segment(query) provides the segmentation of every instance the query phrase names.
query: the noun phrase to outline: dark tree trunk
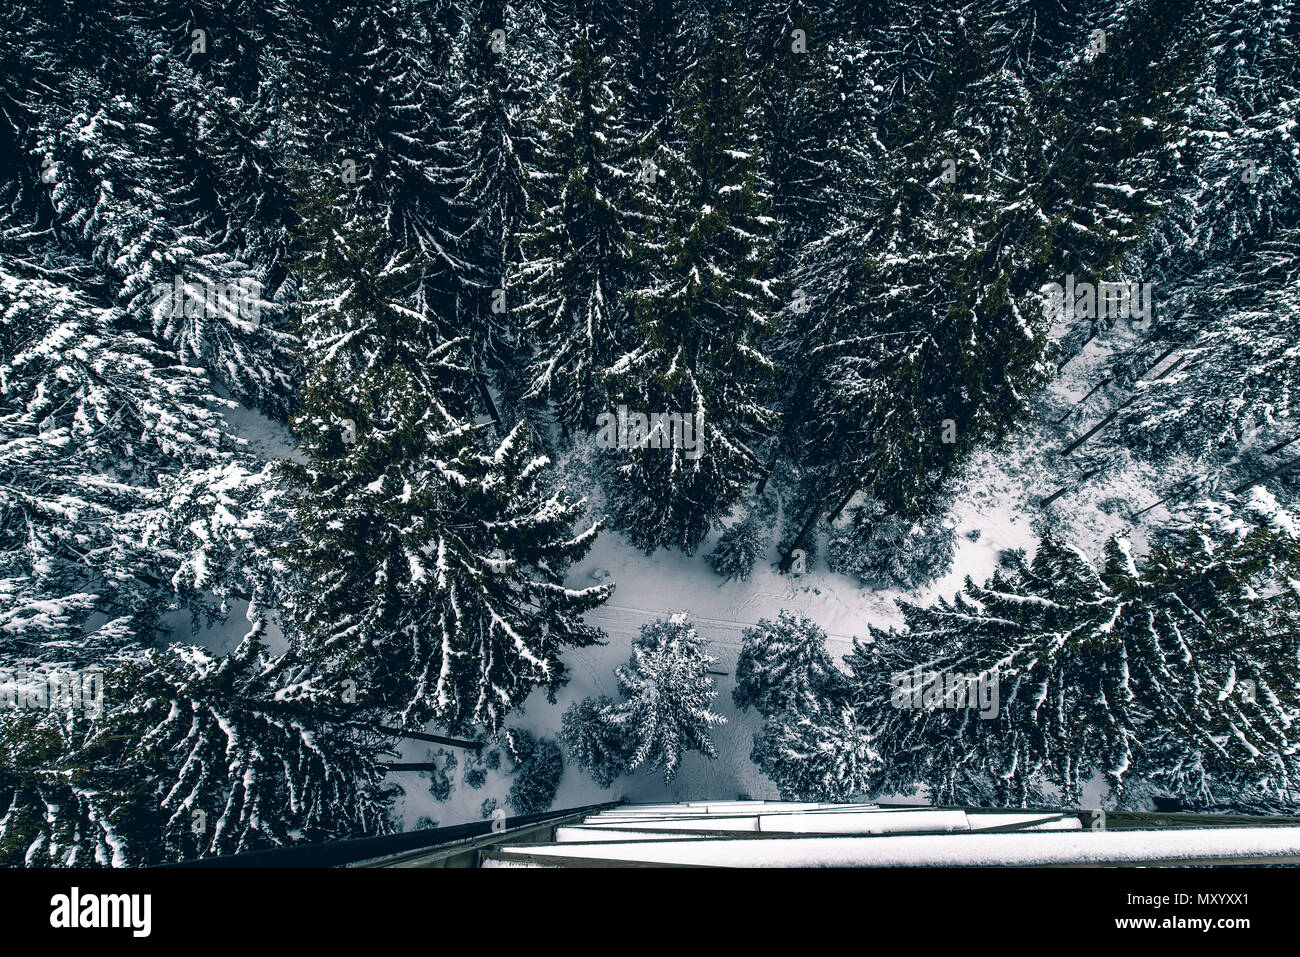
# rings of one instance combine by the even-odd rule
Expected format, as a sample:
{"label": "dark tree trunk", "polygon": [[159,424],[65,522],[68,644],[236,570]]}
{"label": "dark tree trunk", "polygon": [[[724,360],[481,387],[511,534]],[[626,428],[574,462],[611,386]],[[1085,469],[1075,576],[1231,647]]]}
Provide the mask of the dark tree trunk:
{"label": "dark tree trunk", "polygon": [[492,397],[487,383],[485,374],[476,360],[474,366],[474,380],[482,401],[492,420],[498,436],[503,437],[505,433],[503,422],[498,409]]}
{"label": "dark tree trunk", "polygon": [[1084,397],[1073,404],[1054,424],[1061,425],[1072,415],[1089,399],[1100,389],[1113,380],[1113,376],[1108,375],[1089,391]]}
{"label": "dark tree trunk", "polygon": [[[822,515],[823,507],[822,500],[819,500],[812,508],[801,529],[782,556],[778,564],[779,570],[784,573],[789,571],[793,561],[793,553],[805,544],[808,537]],[[859,489],[856,483],[830,513],[828,520],[833,521],[837,518]]]}
{"label": "dark tree trunk", "polygon": [[[1136,400],[1135,394],[1128,399],[1105,417],[1095,426],[1058,453],[1063,456],[1067,456],[1073,451],[1112,422],[1120,412]],[[1181,366],[1186,358],[1181,358],[1153,381],[1159,381],[1166,378]],[[1172,353],[1179,346],[1172,346],[1153,362],[1147,373],[1153,371],[1155,367]]]}
{"label": "dark tree trunk", "polygon": [[770,460],[756,487],[756,495],[760,498],[763,494],[767,484],[775,468],[778,458],[778,453],[774,450]]}
{"label": "dark tree trunk", "polygon": [[778,568],[783,573],[788,573],[793,563],[793,553],[800,548],[820,517],[822,507],[818,502],[812,508],[804,524],[789,546],[779,559]]}
{"label": "dark tree trunk", "polygon": [[417,731],[404,730],[377,724],[376,729],[382,732],[404,738],[431,742],[480,752],[484,746],[482,742],[476,742]]}
{"label": "dark tree trunk", "polygon": [[1172,499],[1184,492],[1187,488],[1193,484],[1194,480],[1187,480],[1179,485],[1171,492],[1150,505],[1138,511],[1131,514],[1130,520],[1134,520],[1147,512]]}
{"label": "dark tree trunk", "polygon": [[1284,448],[1300,440],[1300,434],[1278,443],[1263,452],[1265,454],[1274,454]]}
{"label": "dark tree trunk", "polygon": [[1235,495],[1240,493],[1271,478],[1275,477],[1300,467],[1300,457],[1243,484],[1230,491]]}
{"label": "dark tree trunk", "polygon": [[1091,470],[1079,478],[1078,485],[1073,486],[1067,485],[1062,487],[1047,497],[1040,501],[1039,506],[1045,508],[1072,489],[1077,487],[1091,478],[1099,474],[1104,470],[1104,466]]}

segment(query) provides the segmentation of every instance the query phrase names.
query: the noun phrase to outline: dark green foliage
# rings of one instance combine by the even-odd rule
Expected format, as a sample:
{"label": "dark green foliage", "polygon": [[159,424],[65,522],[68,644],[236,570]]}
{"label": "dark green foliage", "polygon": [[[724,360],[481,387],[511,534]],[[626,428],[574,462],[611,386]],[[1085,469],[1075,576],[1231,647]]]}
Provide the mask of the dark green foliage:
{"label": "dark green foliage", "polygon": [[328,715],[275,696],[277,671],[257,636],[251,636],[234,652],[219,660],[201,649],[181,647],[142,654],[110,670],[104,677],[104,712],[100,717],[81,711],[4,710],[0,715],[0,786],[5,813],[0,819],[0,853],[4,862],[56,866],[160,863],[283,845],[296,840],[320,841],[387,831],[389,794],[379,762],[384,738],[340,714]]}
{"label": "dark green foliage", "polygon": [[629,769],[632,758],[628,735],[606,720],[615,703],[607,695],[596,698],[587,698],[572,704],[563,717],[561,737],[573,764],[587,772],[600,787],[609,788],[617,777]]}
{"label": "dark green foliage", "polygon": [[[833,521],[860,491],[880,500],[890,514],[917,515],[930,506],[980,443],[1007,433],[1028,409],[1029,398],[1050,376],[1048,322],[1037,290],[1072,273],[1108,279],[1138,247],[1165,203],[1160,196],[1185,129],[1192,88],[1186,81],[1199,65],[1203,15],[1191,2],[1133,4],[1106,24],[1107,53],[1062,61],[1049,82],[990,67],[1018,43],[1019,15],[997,7],[942,16],[938,29],[927,28],[928,56],[896,58],[889,70],[925,71],[921,82],[897,82],[865,69],[864,106],[876,121],[856,127],[837,223],[800,250],[790,283],[807,294],[804,303],[790,302],[774,349],[786,371],[781,447],[805,467],[809,517],[790,547],[806,547],[821,516]],[[868,28],[886,44],[899,22],[890,16]]]}
{"label": "dark green foliage", "polygon": [[[105,711],[0,710],[0,864],[143,864],[378,832],[390,827],[377,723],[490,734],[537,688],[553,698],[568,676],[564,652],[601,639],[583,619],[613,588],[565,586],[599,530],[538,450],[569,454],[578,480],[602,482],[611,518],[638,548],[694,550],[732,514],[710,560],[718,575],[745,579],[776,534],[785,561],[811,560],[829,528],[828,564],[870,582],[913,588],[948,569],[953,537],[936,511],[975,453],[1032,418],[1035,392],[1086,344],[1111,351],[1088,410],[1114,413],[1072,462],[1177,465],[1185,493],[1211,499],[1260,475],[1285,505],[1300,493],[1293,457],[1300,277],[1300,54],[1294,0],[811,4],[527,0],[208,3],[14,0],[0,12],[0,670],[103,669]],[[1049,537],[1033,558],[1005,552],[998,575],[859,647],[847,678],[830,665],[817,627],[790,614],[746,634],[735,699],[765,718],[752,757],[786,795],[835,799],[884,790],[978,803],[1075,800],[1089,776],[1104,775],[1117,801],[1268,809],[1294,798],[1297,704],[1294,528],[1273,499],[1254,492],[1244,508],[1153,536],[1146,561],[1112,541],[1100,564]],[[710,656],[683,618],[648,627],[619,677],[625,701],[582,701],[565,716],[565,745],[600,784],[648,763],[673,776],[688,750],[712,754]],[[1003,674],[997,718],[891,707],[893,670],[925,664]],[[1155,282],[1151,328],[1043,310],[1042,289],[1067,278]],[[597,415],[618,409],[690,415],[703,431],[700,456],[673,447],[589,450]],[[562,766],[555,743],[513,739],[516,808],[548,806]],[[198,628],[247,613],[249,634],[229,655],[195,648],[183,614]],[[291,423],[299,446],[282,466],[265,461],[251,410]],[[501,764],[495,749],[465,771],[472,788]],[[774,532],[768,483],[783,494],[783,528]],[[173,309],[177,282],[206,298]]]}
{"label": "dark green foliage", "polygon": [[853,575],[865,582],[880,586],[910,590],[942,576],[951,568],[956,541],[953,529],[939,515],[913,521],[894,515],[872,517],[866,508],[856,511],[847,525],[831,538],[828,548],[827,561],[832,571]]}
{"label": "dark green foliage", "polygon": [[538,813],[549,809],[554,800],[564,768],[563,757],[557,744],[549,738],[538,739],[527,732],[511,728],[505,732],[505,743],[513,764],[513,781],[506,800],[516,813],[522,815]]}
{"label": "dark green foliage", "polygon": [[569,590],[562,585],[564,568],[589,550],[600,524],[574,533],[584,504],[549,486],[546,457],[534,455],[522,423],[497,442],[465,418],[471,371],[463,362],[463,340],[443,338],[441,317],[408,293],[420,270],[419,256],[401,250],[386,254],[374,211],[339,208],[333,189],[322,184],[307,195],[303,229],[321,239],[301,265],[309,303],[303,324],[309,360],[301,413],[293,420],[308,461],[284,465],[300,536],[289,556],[306,574],[286,605],[303,640],[298,653],[315,694],[333,696],[344,682],[354,681],[360,703],[396,715],[401,725],[435,719],[448,728],[499,727],[506,713],[537,685],[553,693],[565,680],[560,648],[593,644],[600,634],[577,616],[608,598],[612,584]]}
{"label": "dark green foliage", "polygon": [[970,581],[955,598],[924,607],[900,601],[906,626],[899,630],[871,628],[871,642],[856,642],[847,677],[831,670],[819,629],[791,614],[748,633],[737,671],[736,704],[756,707],[767,722],[755,741],[753,759],[788,797],[840,801],[859,794],[909,794],[921,788],[937,804],[999,805],[1078,801],[1087,781],[1101,775],[1118,803],[1155,789],[1191,808],[1236,807],[1279,811],[1293,806],[1297,773],[1293,730],[1300,712],[1300,593],[1300,549],[1295,519],[1259,490],[1241,507],[1206,506],[1199,515],[1156,536],[1149,558],[1139,564],[1125,539],[1110,539],[1101,564],[1049,536],[1041,541],[1031,563],[1015,555],[981,587]]}
{"label": "dark green foliage", "polygon": [[441,802],[448,800],[453,789],[452,776],[457,767],[458,762],[454,753],[444,749],[440,749],[430,757],[431,763],[438,763],[438,768],[428,773],[430,777],[430,792],[436,801]]}
{"label": "dark green foliage", "polygon": [[[1124,540],[1111,539],[1101,565],[1051,538],[1043,539],[1031,563],[1018,562],[980,587],[970,581],[956,598],[925,609],[904,603],[905,631],[873,631],[874,643],[858,646],[849,662],[858,686],[859,716],[883,761],[880,788],[926,784],[940,801],[1033,802],[1053,788],[1075,801],[1089,776],[1101,773],[1117,796],[1135,779],[1156,783],[1192,806],[1212,806],[1226,795],[1285,804],[1295,787],[1293,715],[1300,709],[1296,668],[1300,615],[1296,586],[1300,547],[1272,498],[1262,493],[1237,513],[1217,507],[1158,546],[1139,568]],[[897,706],[892,678],[918,666],[931,673],[996,676],[1001,698],[995,718],[979,720],[967,709],[919,710]]]}
{"label": "dark green foliage", "polygon": [[522,309],[528,341],[535,351],[528,398],[549,400],[559,421],[569,432],[593,430],[597,415],[607,407],[604,373],[625,350],[629,339],[629,313],[623,301],[630,265],[629,202],[635,170],[629,169],[631,148],[616,116],[614,96],[605,76],[610,65],[587,36],[578,36],[571,47],[545,121],[539,173],[532,188],[537,225],[524,236],[526,261],[520,271],[527,293]]}
{"label": "dark green foliage", "polygon": [[722,533],[714,550],[708,557],[711,567],[724,578],[748,579],[756,562],[765,555],[771,543],[776,509],[774,500],[769,497],[747,500],[741,518]]}
{"label": "dark green foliage", "polygon": [[759,468],[753,446],[774,420],[762,387],[774,369],[762,346],[773,305],[767,266],[770,224],[751,114],[751,92],[727,27],[712,41],[701,67],[684,86],[678,117],[682,138],[664,143],[651,158],[659,174],[637,186],[645,227],[631,302],[637,329],[633,347],[608,370],[610,403],[647,415],[659,412],[692,415],[701,446],[690,454],[682,448],[635,448],[606,453],[610,502],[615,521],[639,548],[675,547],[691,553],[705,537],[712,523],[729,512]]}

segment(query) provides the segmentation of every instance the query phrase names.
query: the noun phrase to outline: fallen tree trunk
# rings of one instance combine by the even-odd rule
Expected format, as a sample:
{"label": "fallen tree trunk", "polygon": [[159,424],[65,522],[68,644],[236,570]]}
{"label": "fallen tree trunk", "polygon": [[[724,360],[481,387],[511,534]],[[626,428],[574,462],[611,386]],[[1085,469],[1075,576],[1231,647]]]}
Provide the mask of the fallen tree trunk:
{"label": "fallen tree trunk", "polygon": [[399,737],[436,743],[480,752],[485,745],[481,742],[476,742],[417,731],[404,730],[377,724],[376,730]]}

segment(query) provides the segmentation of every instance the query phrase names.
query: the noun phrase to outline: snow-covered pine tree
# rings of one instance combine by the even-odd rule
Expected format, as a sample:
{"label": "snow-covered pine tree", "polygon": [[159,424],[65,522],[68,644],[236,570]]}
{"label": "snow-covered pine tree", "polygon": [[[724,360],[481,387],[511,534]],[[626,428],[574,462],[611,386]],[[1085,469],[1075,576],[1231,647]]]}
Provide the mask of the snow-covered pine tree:
{"label": "snow-covered pine tree", "polygon": [[4,598],[0,650],[6,655],[66,661],[101,661],[139,644],[152,644],[160,617],[176,606],[171,580],[178,560],[149,546],[142,533],[163,503],[158,484],[187,470],[223,467],[236,459],[205,375],[193,366],[179,365],[153,341],[132,331],[132,322],[117,309],[98,306],[69,277],[27,278],[3,270],[0,274],[0,443],[5,463],[0,492],[0,564]]}
{"label": "snow-covered pine tree", "polygon": [[850,99],[840,94],[845,84],[848,51],[822,34],[802,3],[767,3],[754,15],[760,27],[748,36],[756,60],[763,64],[756,89],[763,176],[770,185],[772,217],[777,221],[773,246],[773,273],[784,275],[794,254],[813,238],[835,217],[833,202],[842,172],[845,137],[839,136]]}
{"label": "snow-covered pine tree", "polygon": [[[143,783],[109,773],[81,758],[93,729],[82,714],[70,710],[0,708],[0,853],[0,864],[7,866],[122,866],[147,860],[157,836],[156,819],[133,813],[132,802],[141,802],[136,791]],[[6,681],[10,693],[22,693],[18,682]]]}
{"label": "snow-covered pine tree", "polygon": [[[1055,82],[1031,86],[996,64],[1009,31],[994,11],[989,22],[961,17],[946,35],[933,77],[880,117],[880,132],[862,145],[878,186],[861,210],[867,227],[845,227],[837,242],[845,251],[821,259],[812,243],[792,281],[834,318],[807,321],[815,336],[799,346],[819,363],[793,408],[805,428],[799,458],[809,466],[807,518],[782,559],[787,568],[791,549],[804,546],[821,516],[834,520],[859,492],[884,499],[888,511],[913,519],[922,513],[980,440],[1004,433],[1026,409],[1028,396],[1047,379],[1048,325],[1037,293],[1043,284],[1076,273],[1106,278],[1134,248],[1161,207],[1156,192],[1182,129],[1188,91],[1183,84],[1198,50],[1173,9],[1140,3],[1122,23],[1107,24],[1107,54],[1072,63]],[[1098,168],[1112,170],[1117,183],[1097,183]],[[853,244],[854,233],[875,233],[870,246]],[[1099,129],[1104,116],[1106,135],[1082,135]],[[1025,123],[1037,114],[1048,118],[1039,125]]]}
{"label": "snow-covered pine tree", "polygon": [[[910,508],[931,492],[950,450],[940,434],[942,421],[952,418],[958,438],[964,431],[946,399],[974,346],[995,347],[982,336],[962,335],[954,322],[955,296],[968,285],[955,281],[959,260],[971,251],[970,214],[942,183],[940,158],[951,154],[954,131],[982,131],[987,139],[1006,124],[1020,93],[1009,80],[985,86],[979,98],[967,90],[981,85],[984,69],[970,37],[946,25],[932,54],[945,66],[898,102],[890,102],[879,88],[880,73],[902,67],[851,63],[846,67],[864,91],[851,86],[854,111],[877,117],[873,124],[849,123],[846,163],[853,174],[840,182],[831,206],[841,211],[824,235],[803,249],[788,284],[803,294],[786,306],[778,353],[795,372],[795,387],[785,394],[782,432],[797,461],[809,466],[802,487],[804,526],[786,548],[807,547],[810,531],[825,513],[832,519],[860,488],[871,489],[873,475],[890,474],[891,507]],[[984,165],[973,173],[989,206],[1003,188],[996,172],[1008,159],[981,143]],[[864,179],[878,186],[865,196],[846,184]],[[976,321],[968,307],[961,309],[961,322]],[[952,115],[963,108],[982,115],[968,118]],[[1042,348],[1041,333],[1025,344]],[[940,284],[922,276],[950,276]]]}
{"label": "snow-covered pine tree", "polygon": [[[879,168],[884,149],[876,140],[874,117],[881,111],[881,89],[876,82],[882,69],[878,55],[850,47],[838,55],[832,49],[822,53],[820,40],[815,42],[816,56],[834,60],[814,72],[820,80],[834,79],[835,95],[828,97],[837,107],[829,139],[840,147],[829,154],[818,152],[818,160],[834,165],[836,173],[825,182],[823,196],[806,195],[803,201],[827,210],[822,218],[806,217],[804,205],[782,212],[780,195],[773,198],[781,217],[776,251],[783,298],[769,349],[786,383],[775,402],[779,417],[776,432],[764,454],[765,463],[760,480],[760,492],[779,466],[797,467],[805,441],[801,425],[812,412],[813,386],[827,359],[826,349],[855,327],[858,308],[853,292],[861,282],[871,252],[881,244],[890,220],[867,214],[861,194],[848,185],[855,182],[877,182],[883,174]],[[802,129],[802,120],[781,116],[776,118]],[[808,182],[791,193],[811,193],[814,184]],[[798,140],[791,147],[817,151],[812,145]],[[787,515],[798,510],[798,501],[787,502]]]}
{"label": "snow-covered pine tree", "polygon": [[822,801],[844,803],[870,793],[881,759],[874,749],[866,729],[859,723],[854,708],[846,703],[832,703],[815,713],[784,712],[766,723],[762,732],[755,735],[751,759],[777,786],[782,798],[789,800]]}
{"label": "snow-covered pine tree", "polygon": [[507,750],[514,765],[514,779],[506,800],[518,815],[539,814],[549,809],[553,803],[564,769],[563,758],[558,745],[550,738],[537,738],[525,731],[511,727],[504,735]]}
{"label": "snow-covered pine tree", "polygon": [[796,612],[781,610],[776,621],[763,619],[754,627],[745,630],[735,673],[736,686],[732,693],[734,704],[743,711],[752,707],[765,717],[789,712],[790,717],[813,714],[843,702],[848,689],[844,674],[836,667],[826,649],[827,634],[811,619]]}
{"label": "snow-covered pine tree", "polygon": [[[239,251],[221,229],[206,157],[190,148],[195,131],[184,126],[194,80],[182,64],[167,61],[172,54],[161,30],[151,35],[128,22],[108,18],[102,35],[75,41],[61,35],[32,59],[38,70],[24,93],[30,107],[27,162],[40,173],[57,239],[94,267],[107,292],[145,331],[169,344],[181,361],[201,365],[235,395],[274,412],[283,410],[290,390],[290,337],[284,332],[277,305],[270,301],[266,263],[255,267],[241,260]],[[115,55],[92,54],[87,64],[78,50],[116,50]]]}
{"label": "snow-covered pine tree", "polygon": [[704,651],[705,645],[683,612],[646,624],[632,647],[632,658],[616,672],[624,700],[603,713],[604,720],[624,737],[630,752],[629,771],[644,765],[662,770],[667,782],[674,778],[686,753],[697,750],[711,759],[717,755],[708,730],[726,719],[710,710],[716,691],[707,667],[715,660]]}
{"label": "snow-covered pine tree", "polygon": [[866,582],[907,590],[923,585],[947,573],[952,565],[956,542],[954,529],[941,513],[932,513],[917,520],[905,519],[897,515],[876,515],[870,503],[854,509],[849,522],[832,536],[827,548],[827,562],[832,571],[853,575]]}
{"label": "snow-covered pine tree", "polygon": [[396,245],[421,250],[428,297],[433,308],[448,315],[468,275],[459,234],[466,228],[454,203],[462,178],[455,108],[457,85],[451,62],[459,41],[460,17],[449,4],[376,3],[357,6],[342,16],[330,7],[294,0],[286,42],[285,126],[294,163],[349,187],[366,204],[383,212],[384,230]]}
{"label": "snow-covered pine tree", "polygon": [[765,186],[758,177],[757,139],[752,129],[748,83],[728,26],[723,23],[710,43],[709,54],[687,88],[678,112],[683,141],[657,155],[654,182],[638,184],[652,235],[637,251],[638,287],[632,297],[641,340],[609,369],[611,403],[645,415],[664,411],[692,417],[698,445],[692,453],[663,436],[668,447],[632,447],[609,454],[610,505],[616,520],[637,546],[649,552],[660,546],[694,551],[715,521],[731,509],[758,470],[753,445],[772,421],[764,387],[774,367],[761,350],[772,300],[763,263],[770,243]]}
{"label": "snow-covered pine tree", "polygon": [[755,709],[765,720],[761,731],[754,736],[751,759],[775,783],[784,799],[846,801],[868,790],[879,759],[868,736],[860,725],[851,698],[852,686],[826,652],[827,633],[805,615],[783,610],[775,622],[766,619],[744,633],[742,650],[737,661],[733,701],[741,710]]}
{"label": "snow-covered pine tree", "polygon": [[585,29],[572,42],[544,121],[532,190],[538,223],[524,238],[525,261],[519,270],[525,298],[520,308],[526,336],[534,354],[527,397],[548,400],[565,431],[590,431],[607,404],[602,374],[624,350],[629,338],[627,309],[624,304],[631,243],[627,221],[631,178],[629,146],[616,116],[614,95],[608,83],[609,57],[602,56]]}
{"label": "snow-covered pine tree", "polygon": [[[1197,95],[1190,103],[1184,138],[1179,145],[1179,166],[1170,173],[1177,186],[1168,190],[1168,206],[1142,249],[1143,265],[1153,276],[1193,288],[1206,283],[1201,271],[1233,270],[1229,259],[1271,239],[1278,229],[1294,224],[1297,190],[1300,186],[1300,159],[1287,131],[1295,121],[1296,101],[1290,92],[1300,80],[1300,63],[1293,26],[1294,13],[1286,2],[1253,3],[1248,0],[1228,0],[1198,12],[1203,51],[1196,76]],[[1177,327],[1197,314],[1186,317],[1171,313],[1164,321]]]}
{"label": "snow-covered pine tree", "polygon": [[120,662],[104,676],[104,715],[92,716],[74,709],[10,712],[0,717],[0,784],[5,812],[0,819],[0,853],[6,862],[51,865],[146,865],[276,846],[300,840],[323,841],[389,830],[384,770],[378,760],[388,737],[343,717],[305,710],[280,696],[275,665],[266,655],[259,625],[232,654],[218,659],[201,648],[180,646],[144,652]]}
{"label": "snow-covered pine tree", "polygon": [[749,496],[742,504],[742,516],[721,534],[717,545],[708,558],[711,567],[720,575],[726,578],[748,579],[755,564],[761,556],[765,555],[772,540],[774,523],[776,515],[776,503],[773,496],[757,496]]}
{"label": "snow-covered pine tree", "polygon": [[[519,327],[518,309],[523,293],[513,282],[522,257],[521,244],[525,224],[529,222],[530,184],[536,172],[538,111],[546,98],[542,86],[561,53],[543,27],[545,21],[530,4],[521,5],[502,0],[479,0],[458,40],[452,64],[460,83],[456,107],[461,140],[458,151],[463,167],[457,203],[465,223],[463,249],[468,271],[462,327],[469,339],[472,362],[481,375],[491,375],[509,410],[522,396],[524,358]],[[503,432],[502,413],[491,404],[489,408]]]}
{"label": "snow-covered pine tree", "polygon": [[589,550],[600,524],[573,533],[585,506],[547,485],[546,458],[532,454],[522,423],[497,443],[480,444],[482,429],[464,420],[467,370],[460,357],[461,341],[443,339],[438,318],[410,304],[410,291],[419,273],[412,255],[385,252],[381,233],[368,210],[339,211],[328,186],[312,196],[308,223],[331,240],[316,244],[302,268],[306,290],[304,337],[308,354],[302,413],[293,421],[308,460],[284,465],[294,485],[290,499],[302,537],[290,550],[291,560],[306,574],[300,590],[288,601],[289,617],[302,634],[303,680],[319,695],[336,696],[348,681],[359,703],[376,709],[404,728],[433,719],[455,730],[482,723],[493,729],[537,685],[554,692],[564,679],[561,648],[595,643],[600,633],[578,616],[608,598],[612,584],[570,590],[561,584],[566,566]]}
{"label": "snow-covered pine tree", "polygon": [[[1168,170],[1163,213],[1133,256],[1134,271],[1153,281],[1158,313],[1151,332],[1117,351],[1112,399],[1113,421],[1090,441],[1100,454],[1137,455],[1151,462],[1193,472],[1167,492],[1172,503],[1197,488],[1236,488],[1242,480],[1266,475],[1285,463],[1280,445],[1295,436],[1288,399],[1292,365],[1286,358],[1295,313],[1296,223],[1300,159],[1286,131],[1295,123],[1296,100],[1288,92],[1298,81],[1296,40],[1286,5],[1227,2],[1189,21],[1200,41],[1188,114],[1177,142],[1177,166]],[[1285,474],[1269,485],[1281,494],[1293,497],[1298,486]],[[1164,357],[1170,358],[1161,374],[1141,377]]]}
{"label": "snow-covered pine tree", "polygon": [[128,705],[114,710],[104,735],[136,745],[119,764],[128,774],[151,781],[150,798],[163,815],[163,859],[178,859],[378,833],[391,829],[387,807],[391,796],[380,761],[390,737],[338,712],[331,714],[317,703],[304,709],[284,695],[282,674],[267,656],[258,626],[233,653],[219,658],[199,648],[174,647],[140,660],[138,669],[128,668],[121,679]]}
{"label": "snow-covered pine tree", "polygon": [[577,700],[566,711],[562,720],[561,738],[573,763],[588,773],[601,788],[609,788],[617,777],[627,771],[633,756],[630,746],[630,737],[607,719],[616,703],[607,696]]}
{"label": "snow-covered pine tree", "polygon": [[[714,12],[703,10],[697,0],[649,0],[630,11],[623,6],[613,15],[597,16],[596,24],[604,24],[603,34],[619,39],[614,55],[616,69],[615,86],[623,103],[624,119],[634,142],[645,146],[669,136],[675,121],[674,100],[681,64],[696,63],[694,33],[708,28]],[[619,24],[617,30],[609,26],[616,18]]]}
{"label": "snow-covered pine tree", "polygon": [[[255,469],[244,462],[233,462],[161,480],[158,508],[152,513],[143,536],[144,544],[164,554],[176,567],[170,582],[181,602],[195,611],[225,617],[233,598],[272,611],[295,573],[282,562],[284,544],[294,538],[293,517],[286,504],[287,486],[274,462]],[[208,596],[216,597],[219,607],[213,607]]]}
{"label": "snow-covered pine tree", "polygon": [[[1191,806],[1212,806],[1226,792],[1284,805],[1295,799],[1295,718],[1300,712],[1296,666],[1300,595],[1295,588],[1300,549],[1294,517],[1280,511],[1267,493],[1258,492],[1246,508],[1212,510],[1174,540],[1156,548],[1140,569],[1123,538],[1108,541],[1102,566],[1051,537],[1043,539],[1031,564],[1021,560],[980,587],[969,581],[955,599],[924,608],[900,602],[907,626],[902,631],[872,629],[874,642],[857,645],[848,662],[856,680],[858,715],[883,763],[876,787],[892,792],[926,784],[937,802],[969,803],[980,800],[1025,803],[1057,789],[1065,801],[1076,801],[1092,775],[1102,775],[1117,796],[1133,781],[1155,782]],[[980,717],[970,705],[969,681],[992,679],[997,692],[993,716]]]}
{"label": "snow-covered pine tree", "polygon": [[[1188,336],[1177,353],[1180,364],[1168,376],[1152,376],[1133,385],[1132,401],[1118,411],[1110,441],[1156,462],[1168,462],[1171,456],[1188,457],[1210,482],[1225,466],[1239,466],[1242,479],[1262,474],[1285,461],[1265,454],[1298,435],[1293,398],[1296,381],[1295,343],[1300,339],[1300,230],[1286,228],[1240,257],[1225,254],[1214,267],[1195,274],[1206,286],[1189,288],[1186,303],[1198,318],[1195,330],[1180,321],[1171,334]],[[1275,487],[1283,491],[1289,484],[1284,478]]]}
{"label": "snow-covered pine tree", "polygon": [[[282,59],[276,48],[286,32],[284,20],[277,22],[265,7],[236,11],[213,4],[196,7],[126,4],[121,21],[130,24],[136,62],[119,80],[135,102],[148,104],[153,122],[172,145],[170,159],[187,185],[189,213],[200,216],[213,245],[247,266],[250,275],[263,284],[262,297],[269,306],[256,320],[279,333],[286,332],[293,290],[287,287],[295,209],[287,178],[285,122],[280,114],[285,78]],[[282,381],[274,388],[265,387],[249,397],[268,412],[282,418],[291,403],[289,386]],[[291,374],[286,337],[276,338],[282,370]],[[203,52],[195,52],[195,28],[204,36]]]}

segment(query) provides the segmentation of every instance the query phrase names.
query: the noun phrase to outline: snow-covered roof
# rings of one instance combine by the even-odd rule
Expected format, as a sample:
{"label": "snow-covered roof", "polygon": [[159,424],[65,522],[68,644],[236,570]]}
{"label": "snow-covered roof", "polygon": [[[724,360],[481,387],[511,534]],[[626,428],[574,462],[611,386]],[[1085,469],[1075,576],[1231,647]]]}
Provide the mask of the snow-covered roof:
{"label": "snow-covered roof", "polygon": [[[871,866],[1025,866],[1250,863],[1300,863],[1300,825],[1228,826],[1196,822],[1195,817],[1152,817],[1147,827],[1127,820],[1122,829],[1086,826],[1078,811],[998,810],[754,801],[731,801],[649,805],[624,805],[585,816],[580,822],[557,827],[550,843],[499,845],[483,852],[482,867],[624,866],[629,865],[770,867]],[[1106,817],[1094,814],[1089,820],[1103,826]]]}

